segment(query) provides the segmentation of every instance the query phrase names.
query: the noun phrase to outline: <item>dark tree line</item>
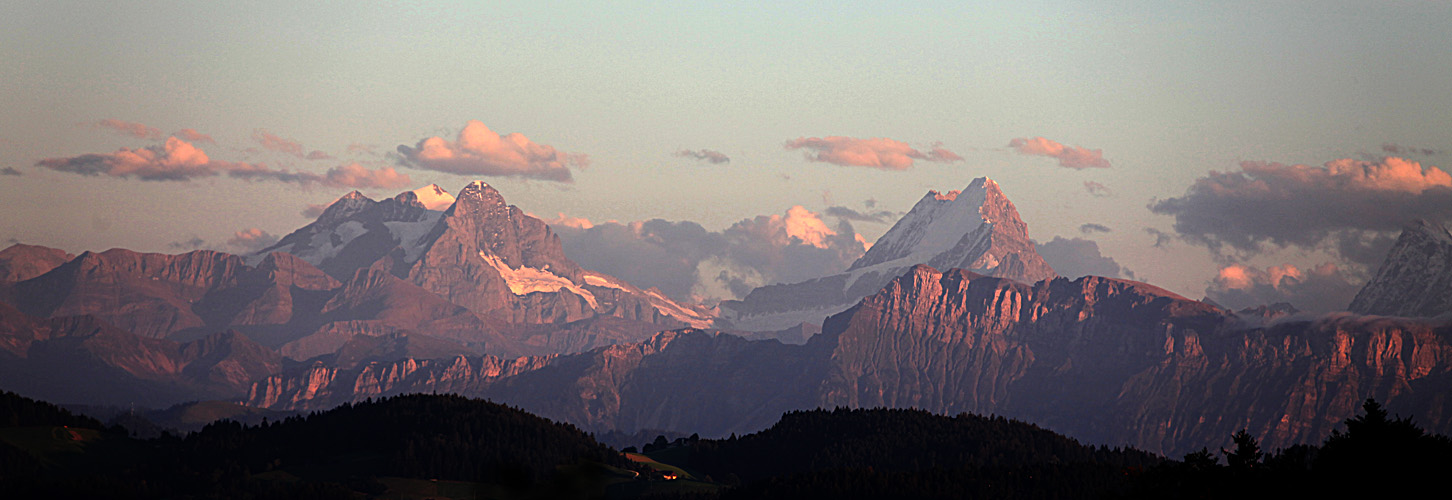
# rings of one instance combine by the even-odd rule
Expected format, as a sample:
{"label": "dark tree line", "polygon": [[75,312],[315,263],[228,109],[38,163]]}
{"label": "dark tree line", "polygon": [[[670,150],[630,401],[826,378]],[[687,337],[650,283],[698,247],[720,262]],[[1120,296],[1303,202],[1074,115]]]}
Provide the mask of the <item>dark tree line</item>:
{"label": "dark tree line", "polygon": [[703,440],[693,446],[689,465],[716,478],[737,477],[743,485],[726,496],[733,498],[1082,498],[1128,492],[1130,475],[1162,462],[1160,457],[1134,449],[1089,446],[1030,424],[1004,418],[961,414],[952,418],[911,409],[844,409],[789,412],[774,426],[760,433],[722,440]]}
{"label": "dark tree line", "polygon": [[1390,417],[1386,409],[1372,398],[1363,403],[1362,413],[1345,421],[1345,430],[1337,430],[1319,445],[1296,445],[1270,453],[1262,452],[1255,437],[1243,430],[1232,436],[1233,447],[1220,452],[1226,462],[1222,465],[1215,454],[1206,449],[1186,455],[1182,461],[1169,463],[1153,469],[1137,484],[1133,496],[1148,498],[1224,498],[1231,497],[1312,496],[1343,497],[1355,495],[1395,496],[1402,493],[1444,492],[1446,487],[1441,475],[1452,469],[1452,442],[1447,437],[1428,433],[1416,426],[1410,417]]}
{"label": "dark tree line", "polygon": [[384,488],[375,478],[382,476],[465,481],[498,485],[510,491],[527,492],[540,490],[572,467],[631,466],[622,456],[571,425],[555,423],[511,407],[455,396],[412,395],[346,405],[332,410],[251,426],[223,420],[182,438],[168,434],[152,440],[129,439],[123,429],[105,430],[93,419],[78,418],[49,405],[6,394],[0,422],[19,422],[23,425],[79,425],[109,433],[86,444],[85,453],[53,456],[56,462],[46,467],[30,451],[0,445],[0,487],[23,498],[40,497],[107,498],[355,498],[360,494],[380,494]]}

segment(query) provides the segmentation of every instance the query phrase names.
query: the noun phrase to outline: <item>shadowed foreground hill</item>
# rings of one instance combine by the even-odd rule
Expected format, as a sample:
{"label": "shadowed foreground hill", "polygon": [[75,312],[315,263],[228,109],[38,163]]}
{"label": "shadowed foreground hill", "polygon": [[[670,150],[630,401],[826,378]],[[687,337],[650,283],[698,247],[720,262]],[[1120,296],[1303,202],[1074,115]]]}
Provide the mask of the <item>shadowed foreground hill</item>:
{"label": "shadowed foreground hill", "polygon": [[775,425],[764,431],[739,438],[700,441],[691,447],[690,466],[719,479],[735,475],[744,485],[727,496],[731,498],[1090,498],[1126,493],[1132,482],[1128,473],[1144,470],[1164,460],[1139,450],[1089,446],[1033,425],[1004,418],[961,414],[952,418],[919,410],[888,409],[848,410],[789,412]]}
{"label": "shadowed foreground hill", "polygon": [[[615,476],[632,477],[620,455],[572,426],[559,424],[499,404],[453,396],[406,396],[348,405],[327,412],[251,427],[223,420],[185,438],[167,437],[145,441],[126,438],[123,432],[104,431],[94,420],[76,418],[50,405],[6,393],[0,396],[0,423],[18,422],[22,427],[0,428],[1,486],[11,498],[69,497],[84,498],[355,498],[382,494],[401,485],[438,481],[482,495],[507,498],[566,497],[603,491],[605,482]],[[54,451],[53,440],[68,444],[73,450]]]}

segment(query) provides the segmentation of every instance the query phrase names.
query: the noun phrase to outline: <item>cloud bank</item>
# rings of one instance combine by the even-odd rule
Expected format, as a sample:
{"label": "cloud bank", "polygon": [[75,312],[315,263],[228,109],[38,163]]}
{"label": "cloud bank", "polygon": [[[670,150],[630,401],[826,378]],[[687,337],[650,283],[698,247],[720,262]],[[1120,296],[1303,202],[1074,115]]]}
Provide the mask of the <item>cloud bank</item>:
{"label": "cloud bank", "polygon": [[1133,279],[1133,273],[1119,265],[1114,259],[1102,255],[1096,241],[1080,238],[1068,239],[1057,236],[1052,240],[1042,244],[1035,243],[1035,250],[1059,275],[1069,279],[1075,279],[1088,275],[1116,278],[1126,277]]}
{"label": "cloud bank", "polygon": [[1236,264],[1223,267],[1205,291],[1207,297],[1224,306],[1235,310],[1283,302],[1288,303],[1303,311],[1318,313],[1344,310],[1361,287],[1352,283],[1349,276],[1335,264],[1327,262],[1305,270],[1287,264],[1261,269],[1256,267]]}
{"label": "cloud bank", "polygon": [[1341,159],[1317,166],[1245,161],[1238,172],[1214,172],[1196,180],[1182,196],[1152,201],[1148,207],[1153,213],[1175,217],[1174,228],[1180,239],[1206,247],[1227,261],[1259,254],[1271,248],[1297,247],[1306,250],[1326,250],[1339,254],[1343,259],[1364,266],[1376,266],[1384,256],[1398,230],[1412,218],[1452,220],[1452,176],[1439,168],[1396,157],[1389,157],[1376,161]]}
{"label": "cloud bank", "polygon": [[1061,167],[1074,169],[1097,168],[1111,168],[1110,162],[1104,159],[1101,150],[1066,146],[1057,142],[1041,137],[1032,138],[1015,138],[1010,141],[1009,147],[1020,154],[1055,158]]}
{"label": "cloud bank", "polygon": [[561,217],[549,222],[560,237],[566,253],[584,267],[619,277],[641,287],[656,287],[673,298],[707,302],[744,297],[753,288],[767,284],[799,281],[839,272],[864,253],[864,242],[845,220],[831,227],[815,213],[795,205],[780,215],[765,215],[743,220],[722,231],[710,231],[691,221],[672,222],[658,219],[624,224],[613,222],[593,224],[578,218]]}
{"label": "cloud bank", "polygon": [[516,132],[501,136],[477,120],[469,120],[453,142],[437,136],[419,141],[414,147],[403,145],[397,147],[403,165],[461,175],[505,176],[562,182],[573,182],[570,167],[581,168],[588,165],[588,156],[561,152],[550,146],[536,143]]}
{"label": "cloud bank", "polygon": [[884,138],[872,138],[868,139],[834,136],[821,138],[799,138],[786,143],[785,148],[789,150],[804,150],[805,156],[809,161],[830,163],[844,166],[858,166],[891,170],[904,170],[913,166],[915,160],[946,163],[963,161],[962,157],[936,144],[927,153],[914,148],[905,142]]}
{"label": "cloud bank", "polygon": [[390,167],[371,170],[356,164],[335,167],[320,175],[308,172],[273,169],[264,164],[219,161],[211,159],[202,149],[176,137],[169,137],[164,144],[134,149],[124,148],[109,154],[87,154],[73,157],[45,159],[37,162],[38,166],[58,171],[89,176],[103,175],[126,179],[133,178],[144,181],[186,181],[225,174],[229,177],[251,181],[267,180],[301,185],[305,187],[316,185],[359,188],[395,188],[411,184],[409,177]]}

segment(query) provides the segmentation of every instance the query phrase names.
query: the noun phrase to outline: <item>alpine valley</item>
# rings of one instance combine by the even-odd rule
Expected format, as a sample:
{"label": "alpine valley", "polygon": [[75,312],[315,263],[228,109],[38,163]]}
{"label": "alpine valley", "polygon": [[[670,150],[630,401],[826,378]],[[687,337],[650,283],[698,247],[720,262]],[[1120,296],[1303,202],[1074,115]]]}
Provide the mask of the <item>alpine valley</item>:
{"label": "alpine valley", "polygon": [[765,430],[791,411],[821,408],[914,408],[937,414],[996,414],[1036,424],[1090,444],[1127,445],[1155,453],[1180,454],[1221,444],[1244,428],[1270,449],[1324,441],[1370,397],[1441,435],[1452,432],[1452,256],[1452,233],[1430,222],[1409,222],[1383,265],[1345,312],[1326,315],[1280,314],[1266,308],[1231,311],[1136,281],[1093,276],[1071,280],[1058,275],[1036,251],[1016,208],[994,181],[981,177],[960,191],[929,192],[861,257],[840,273],[757,288],[740,300],[708,305],[687,303],[576,264],[548,224],[509,204],[494,187],[474,181],[453,195],[434,185],[376,201],[356,191],[341,197],[312,222],[253,255],[202,250],[171,256],[117,249],[71,255],[62,250],[17,244],[0,252],[0,388],[34,398],[75,405],[161,408],[191,401],[223,401],[276,411],[319,410],[407,393],[453,393],[492,400],[599,434],[673,431],[712,438]]}

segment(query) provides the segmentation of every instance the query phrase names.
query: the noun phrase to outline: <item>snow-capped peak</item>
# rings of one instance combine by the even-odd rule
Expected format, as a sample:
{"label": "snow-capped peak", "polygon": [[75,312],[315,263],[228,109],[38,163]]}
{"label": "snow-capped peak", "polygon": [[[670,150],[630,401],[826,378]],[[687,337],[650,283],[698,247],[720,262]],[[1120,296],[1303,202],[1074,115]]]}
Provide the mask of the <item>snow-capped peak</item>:
{"label": "snow-capped peak", "polygon": [[429,184],[429,185],[413,190],[417,200],[426,208],[430,210],[441,211],[445,210],[454,203],[455,197],[435,184]]}
{"label": "snow-capped peak", "polygon": [[988,183],[993,183],[985,177],[976,179],[965,190],[944,192],[930,191],[901,219],[886,233],[875,242],[870,250],[855,262],[850,269],[857,269],[896,260],[907,259],[915,263],[927,262],[932,257],[953,248],[964,235],[978,229],[985,221],[980,209],[988,198]]}

